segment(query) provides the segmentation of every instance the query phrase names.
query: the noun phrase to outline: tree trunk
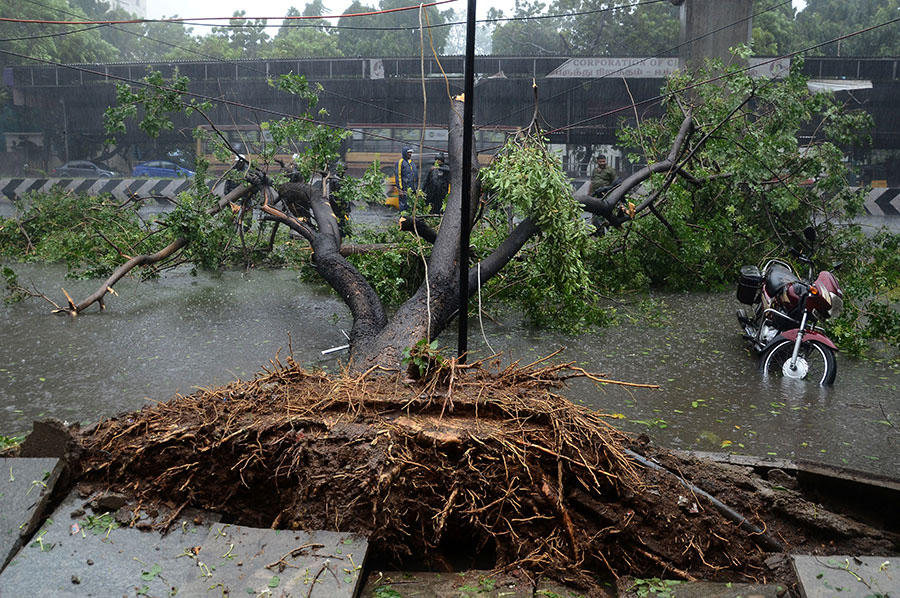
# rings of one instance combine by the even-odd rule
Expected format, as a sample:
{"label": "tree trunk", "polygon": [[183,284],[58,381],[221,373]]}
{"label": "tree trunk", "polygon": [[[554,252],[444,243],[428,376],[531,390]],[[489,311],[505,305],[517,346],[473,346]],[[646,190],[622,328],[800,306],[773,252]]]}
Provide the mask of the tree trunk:
{"label": "tree trunk", "polygon": [[[443,331],[459,310],[459,254],[461,195],[462,105],[456,101],[450,112],[449,153],[451,168],[451,191],[437,236],[431,229],[417,232],[422,241],[433,241],[431,256],[428,262],[426,280],[413,296],[400,307],[392,318],[383,325],[371,325],[351,339],[351,370],[363,371],[374,366],[397,368],[401,363],[403,350],[422,340],[431,341]],[[659,162],[648,166],[631,176],[603,200],[585,196],[576,198],[588,212],[601,215],[617,227],[635,215],[620,209],[626,194],[655,173],[668,171],[673,175],[679,171],[679,159],[693,131],[693,119],[687,115],[667,157]],[[469,290],[470,296],[503,268],[540,229],[527,217],[520,222],[507,238],[488,256],[469,270]],[[400,224],[404,230],[414,229],[415,221],[409,220]],[[652,207],[652,200],[647,200],[637,208],[637,212]],[[473,164],[473,178],[477,178],[477,164]]]}
{"label": "tree trunk", "polygon": [[[402,305],[391,319],[376,335],[356,345],[351,344],[351,368],[357,370],[364,370],[373,366],[398,367],[401,362],[403,349],[412,346],[424,339],[430,341],[440,333],[458,310],[459,253],[462,176],[462,103],[455,99],[451,107],[448,149],[451,171],[451,189],[445,212],[428,261],[426,279],[413,296]],[[473,166],[473,179],[478,171]]]}

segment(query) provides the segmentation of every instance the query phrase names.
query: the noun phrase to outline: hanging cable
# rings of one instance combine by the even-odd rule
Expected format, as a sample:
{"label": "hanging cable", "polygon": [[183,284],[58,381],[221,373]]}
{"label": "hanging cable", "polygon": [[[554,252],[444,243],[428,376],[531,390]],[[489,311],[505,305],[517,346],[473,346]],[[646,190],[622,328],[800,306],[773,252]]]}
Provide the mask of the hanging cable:
{"label": "hanging cable", "polygon": [[[182,23],[190,21],[229,21],[235,19],[234,15],[229,17],[201,17],[157,19],[89,20],[68,21],[54,20],[27,19],[0,17],[0,22],[6,22],[40,24],[75,25],[88,25],[101,24],[106,25],[152,23]],[[307,15],[272,17],[252,17],[242,16],[237,18],[247,20],[296,20],[348,18],[381,15],[419,9],[420,6],[431,7],[458,1],[459,0],[438,0],[431,3],[414,5],[403,7],[338,15],[317,16]]]}
{"label": "hanging cable", "polygon": [[481,290],[482,286],[481,279],[481,260],[477,264],[477,284],[478,306],[478,314],[480,327],[482,336],[485,343],[492,354],[496,354],[496,352],[491,345],[486,336],[484,328],[482,315],[483,311],[482,304],[482,295]]}
{"label": "hanging cable", "polygon": [[425,82],[424,59],[424,36],[423,21],[424,5],[420,5],[418,16],[419,21],[420,59],[420,69],[423,103],[422,124],[420,140],[418,178],[416,182],[417,195],[413,200],[412,213],[413,229],[419,251],[425,270],[427,324],[426,325],[426,340],[431,341],[431,292],[429,274],[428,261],[425,257],[421,239],[416,228],[416,215],[418,203],[418,190],[422,172],[422,150],[424,146],[427,116],[427,96]]}
{"label": "hanging cable", "polygon": [[[583,88],[596,82],[621,73],[639,64],[668,54],[685,46],[749,20],[767,12],[775,10],[791,3],[792,0],[783,0],[780,4],[774,5],[751,15],[692,38],[667,49],[663,50],[652,56],[646,57],[615,70],[600,77],[596,77],[544,99],[545,104],[579,89]],[[494,120],[490,124],[505,120],[529,108],[523,108]],[[607,114],[614,114],[619,111],[615,111]]]}

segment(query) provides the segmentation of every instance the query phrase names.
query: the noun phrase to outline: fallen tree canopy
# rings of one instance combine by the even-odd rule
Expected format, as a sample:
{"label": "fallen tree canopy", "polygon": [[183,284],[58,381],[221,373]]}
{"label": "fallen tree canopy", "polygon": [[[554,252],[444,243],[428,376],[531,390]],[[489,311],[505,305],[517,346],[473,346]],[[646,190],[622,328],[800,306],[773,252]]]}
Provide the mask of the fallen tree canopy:
{"label": "fallen tree canopy", "polygon": [[[271,369],[254,379],[200,392],[109,419],[74,434],[77,446],[73,474],[84,493],[115,491],[134,498],[132,525],[140,525],[137,512],[158,503],[179,511],[188,506],[220,512],[226,521],[260,527],[349,531],[366,535],[377,561],[397,565],[514,567],[584,587],[625,576],[770,582],[791,578],[785,559],[772,559],[772,552],[898,554],[900,535],[856,522],[803,499],[800,494],[733,468],[675,458],[613,428],[604,415],[575,405],[555,392],[570,378],[587,374],[568,365],[488,366],[450,364],[427,382],[409,380],[404,373],[376,368],[354,377],[304,371],[289,359],[285,365],[276,359]],[[743,526],[727,517],[702,492],[706,491],[747,517]],[[642,465],[631,451],[651,457],[670,471]]]}

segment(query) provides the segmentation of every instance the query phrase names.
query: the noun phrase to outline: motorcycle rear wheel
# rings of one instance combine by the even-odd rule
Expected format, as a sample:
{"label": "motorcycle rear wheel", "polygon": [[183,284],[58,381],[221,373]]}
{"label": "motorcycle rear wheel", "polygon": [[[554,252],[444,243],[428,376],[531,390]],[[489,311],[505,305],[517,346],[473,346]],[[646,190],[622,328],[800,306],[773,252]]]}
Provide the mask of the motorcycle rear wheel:
{"label": "motorcycle rear wheel", "polygon": [[832,385],[836,376],[836,362],[833,349],[816,341],[802,341],[799,349],[797,368],[792,370],[789,363],[792,355],[794,342],[787,339],[783,339],[771,345],[762,355],[760,359],[760,368],[765,376],[774,379],[800,379],[810,382],[815,382],[821,385]]}

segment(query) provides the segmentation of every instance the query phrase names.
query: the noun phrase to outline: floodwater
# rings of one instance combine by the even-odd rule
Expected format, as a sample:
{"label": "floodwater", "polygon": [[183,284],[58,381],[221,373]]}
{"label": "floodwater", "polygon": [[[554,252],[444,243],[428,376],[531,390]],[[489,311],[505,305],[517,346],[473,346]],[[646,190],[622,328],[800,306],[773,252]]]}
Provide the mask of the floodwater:
{"label": "floodwater", "polygon": [[[483,319],[483,335],[476,312],[470,319],[470,347],[477,358],[496,351],[525,364],[563,348],[555,360],[568,362],[619,381],[661,385],[658,390],[576,380],[564,393],[574,401],[616,417],[612,423],[630,432],[645,432],[660,446],[818,461],[896,476],[900,470],[900,369],[887,363],[859,361],[839,353],[837,382],[832,388],[763,381],[740,337],[734,312],[739,306],[731,293],[629,297],[619,309],[621,325],[574,336],[530,328],[517,315],[494,313]],[[320,351],[345,344],[351,318],[342,301],[323,287],[299,281],[294,273],[280,270],[205,274],[173,273],[151,282],[122,281],[116,286],[119,296],[108,296],[105,313],[94,308],[77,318],[49,314],[51,306],[39,300],[0,308],[0,436],[27,434],[34,419],[50,415],[69,422],[89,422],[206,387],[254,377],[281,350],[282,359],[291,349],[296,360],[307,366],[336,370],[347,354],[339,352],[323,357]],[[30,280],[61,303],[63,286],[77,301],[94,290],[98,282],[66,280],[61,266],[16,265],[22,283]],[[455,347],[456,330],[448,330],[440,344]]]}

